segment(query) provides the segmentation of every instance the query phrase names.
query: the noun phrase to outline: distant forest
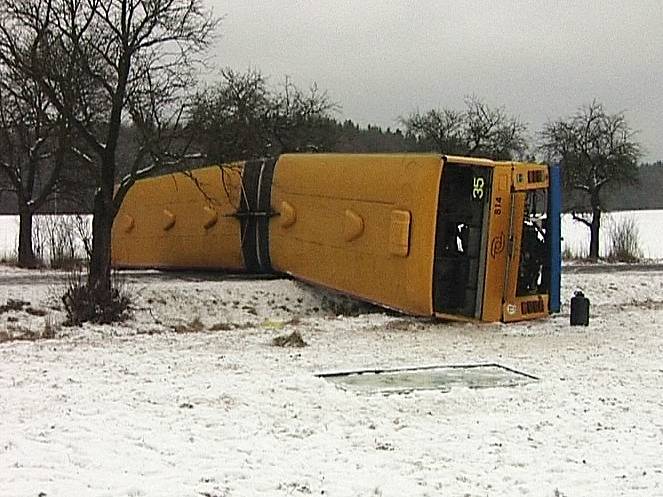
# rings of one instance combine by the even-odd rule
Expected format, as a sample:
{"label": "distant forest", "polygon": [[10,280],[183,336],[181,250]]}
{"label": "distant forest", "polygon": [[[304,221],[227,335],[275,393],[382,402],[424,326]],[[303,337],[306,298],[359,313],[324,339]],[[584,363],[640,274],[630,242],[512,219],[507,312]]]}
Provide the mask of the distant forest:
{"label": "distant forest", "polygon": [[[428,152],[434,149],[432,145],[405,134],[399,129],[383,128],[371,125],[363,127],[350,120],[339,122],[333,119],[328,119],[324,126],[325,144],[324,150],[301,150],[305,152],[377,153]],[[631,185],[623,185],[606,190],[602,199],[606,211],[657,209],[663,209],[663,161],[639,165],[639,181]],[[51,200],[42,210],[43,213],[51,213],[56,211],[62,213],[91,212],[92,196],[92,189],[80,192],[76,200],[68,199]],[[16,214],[16,203],[12,193],[0,190],[0,214]],[[575,203],[571,194],[565,197],[565,209],[582,207]],[[130,134],[131,130],[124,130]],[[205,165],[205,160],[200,165]]]}
{"label": "distant forest", "polygon": [[605,208],[610,211],[627,210],[644,210],[663,209],[663,161],[658,161],[652,164],[643,164],[639,166],[639,179],[638,183],[631,185],[623,185],[618,188],[612,188],[607,191],[604,200]]}

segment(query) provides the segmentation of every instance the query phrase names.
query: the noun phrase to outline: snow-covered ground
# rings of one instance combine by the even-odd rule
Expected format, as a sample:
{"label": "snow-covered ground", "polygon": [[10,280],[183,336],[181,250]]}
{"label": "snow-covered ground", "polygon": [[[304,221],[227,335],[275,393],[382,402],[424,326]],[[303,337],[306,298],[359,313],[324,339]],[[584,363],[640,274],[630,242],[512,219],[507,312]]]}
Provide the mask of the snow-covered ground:
{"label": "snow-covered ground", "polygon": [[[512,495],[553,496],[663,495],[663,271],[646,272],[564,273],[562,294],[566,300],[579,285],[592,300],[590,327],[569,327],[568,309],[549,319],[512,325],[446,323],[385,314],[378,309],[345,305],[304,285],[284,280],[235,280],[212,275],[128,273],[128,284],[138,299],[134,316],[122,325],[59,329],[56,339],[0,343],[0,496],[307,496],[495,496]],[[447,393],[424,391],[400,395],[364,394],[342,389],[313,374],[332,369],[495,362],[538,376],[540,381],[509,388],[481,389],[453,388]],[[63,320],[56,301],[63,279],[54,272],[33,273],[0,267],[0,306],[10,298],[30,301],[30,310],[0,313],[0,331],[29,328],[36,333]],[[272,346],[274,336],[298,330],[309,346],[295,349]],[[354,316],[336,315],[349,307]]]}

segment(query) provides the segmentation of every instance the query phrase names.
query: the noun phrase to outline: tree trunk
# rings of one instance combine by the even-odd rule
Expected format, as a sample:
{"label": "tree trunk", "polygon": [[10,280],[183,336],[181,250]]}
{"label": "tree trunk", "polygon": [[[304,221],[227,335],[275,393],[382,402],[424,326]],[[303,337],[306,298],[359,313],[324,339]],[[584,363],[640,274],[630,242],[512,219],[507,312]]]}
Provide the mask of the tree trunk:
{"label": "tree trunk", "polygon": [[592,209],[592,219],[590,227],[590,245],[589,258],[594,261],[598,260],[599,256],[600,225],[601,221],[601,211],[600,207]]}
{"label": "tree trunk", "polygon": [[103,188],[99,188],[95,194],[93,212],[92,241],[92,252],[90,258],[90,262],[88,278],[88,287],[98,293],[99,297],[108,297],[111,289],[111,232],[114,216],[112,205],[112,189],[109,202]]}
{"label": "tree trunk", "polygon": [[33,214],[29,208],[21,207],[19,210],[19,233],[18,256],[18,266],[25,268],[34,268],[37,266],[32,243],[33,219]]}

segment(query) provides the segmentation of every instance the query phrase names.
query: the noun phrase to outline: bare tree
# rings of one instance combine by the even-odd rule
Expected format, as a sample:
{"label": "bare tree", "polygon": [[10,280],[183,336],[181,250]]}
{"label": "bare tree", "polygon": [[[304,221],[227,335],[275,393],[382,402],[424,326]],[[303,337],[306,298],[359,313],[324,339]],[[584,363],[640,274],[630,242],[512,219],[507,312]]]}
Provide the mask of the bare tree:
{"label": "bare tree", "polygon": [[464,135],[464,117],[463,113],[450,109],[432,109],[423,114],[418,112],[411,115],[407,118],[401,119],[402,123],[406,129],[406,134],[410,136],[414,136],[418,141],[428,143],[436,150],[451,155],[461,155],[467,153],[466,141]]}
{"label": "bare tree", "polygon": [[19,266],[31,268],[37,266],[32,241],[34,215],[54,194],[62,193],[63,179],[62,171],[69,146],[70,134],[67,124],[56,113],[41,89],[33,81],[3,67],[0,71],[0,174],[3,178],[6,189],[14,194],[17,204],[19,219],[18,260]]}
{"label": "bare tree", "polygon": [[265,137],[268,131],[267,121],[270,110],[270,94],[265,77],[258,70],[250,70],[244,73],[239,73],[230,69],[221,70],[221,79],[197,94],[192,105],[188,126],[195,131],[196,143],[204,152],[209,160],[219,163],[264,156],[270,154]]}
{"label": "bare tree", "polygon": [[465,101],[465,109],[461,111],[450,109],[433,109],[423,113],[416,112],[401,120],[409,137],[414,137],[420,144],[420,148],[429,148],[445,154],[479,156],[502,160],[507,160],[522,156],[527,147],[526,125],[517,118],[509,115],[503,108],[492,108],[476,97],[467,97]]}
{"label": "bare tree", "polygon": [[[85,145],[77,154],[95,170],[95,186],[92,250],[87,287],[104,298],[110,295],[111,227],[124,197],[135,181],[170,161],[182,159],[167,149],[170,144],[182,144],[165,135],[182,128],[178,122],[184,114],[180,100],[191,85],[202,53],[207,47],[218,21],[203,5],[202,0],[0,0],[0,61],[37,83],[66,122],[79,134]],[[141,145],[136,149],[127,176],[118,179],[117,151],[122,125],[131,121],[140,129]]]}
{"label": "bare tree", "polygon": [[279,153],[329,150],[333,144],[333,128],[331,118],[331,114],[338,109],[337,104],[331,101],[326,91],[320,90],[315,82],[306,90],[302,90],[294,84],[290,78],[286,77],[280,90],[272,94],[268,123],[270,128],[270,145]]}
{"label": "bare tree", "polygon": [[315,84],[306,92],[296,86],[286,77],[281,88],[274,89],[269,86],[265,77],[257,69],[241,73],[226,69],[221,72],[221,80],[198,94],[192,107],[191,118],[188,125],[197,137],[197,143],[211,160],[222,162],[268,156],[275,156],[285,152],[330,150],[334,143],[336,127],[331,115],[336,107],[325,92],[318,89]]}
{"label": "bare tree", "polygon": [[572,211],[573,218],[587,226],[590,231],[590,258],[595,259],[599,258],[599,247],[602,206],[601,193],[605,187],[611,184],[625,184],[637,182],[638,173],[637,163],[641,155],[640,145],[635,139],[635,133],[628,124],[622,112],[609,114],[600,102],[594,101],[590,104],[582,107],[572,116],[546,123],[541,133],[541,148],[546,154],[549,160],[561,160],[564,184],[567,190],[579,192],[589,200],[591,219],[587,219],[574,207]]}

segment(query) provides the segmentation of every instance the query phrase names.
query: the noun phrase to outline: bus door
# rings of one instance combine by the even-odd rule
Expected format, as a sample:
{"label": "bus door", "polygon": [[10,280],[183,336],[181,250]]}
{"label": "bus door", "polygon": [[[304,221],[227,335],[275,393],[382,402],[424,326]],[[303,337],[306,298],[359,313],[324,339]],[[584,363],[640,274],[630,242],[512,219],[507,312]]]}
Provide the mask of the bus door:
{"label": "bus door", "polygon": [[520,165],[514,167],[512,188],[508,259],[507,260],[502,318],[505,321],[514,321],[547,315],[549,310],[550,258],[547,215],[548,207],[548,171],[546,166],[532,165]]}

